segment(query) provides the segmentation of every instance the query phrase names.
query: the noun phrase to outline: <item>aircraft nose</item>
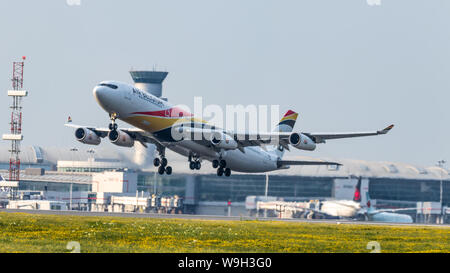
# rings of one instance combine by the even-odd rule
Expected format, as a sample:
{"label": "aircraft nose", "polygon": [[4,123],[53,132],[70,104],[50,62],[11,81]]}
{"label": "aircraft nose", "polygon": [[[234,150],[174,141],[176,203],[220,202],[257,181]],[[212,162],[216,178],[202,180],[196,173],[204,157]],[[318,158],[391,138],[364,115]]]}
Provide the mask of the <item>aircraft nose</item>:
{"label": "aircraft nose", "polygon": [[98,104],[104,109],[108,111],[109,111],[112,105],[111,104],[111,95],[107,87],[102,86],[98,86],[93,89],[93,94]]}
{"label": "aircraft nose", "polygon": [[104,100],[106,91],[105,92],[105,88],[101,86],[96,86],[93,90],[93,94],[97,101],[102,102],[100,101]]}
{"label": "aircraft nose", "polygon": [[110,94],[108,94],[108,91],[106,87],[102,86],[96,86],[93,91],[94,95],[95,98],[100,105],[107,105],[108,103]]}

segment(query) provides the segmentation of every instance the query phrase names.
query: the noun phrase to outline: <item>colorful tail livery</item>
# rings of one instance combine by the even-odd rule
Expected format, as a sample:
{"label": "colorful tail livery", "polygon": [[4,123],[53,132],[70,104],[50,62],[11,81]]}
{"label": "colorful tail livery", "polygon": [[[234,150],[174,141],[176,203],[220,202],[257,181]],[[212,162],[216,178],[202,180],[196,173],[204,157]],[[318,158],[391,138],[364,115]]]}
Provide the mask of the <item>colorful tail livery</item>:
{"label": "colorful tail livery", "polygon": [[298,115],[299,114],[291,110],[290,110],[286,112],[286,113],[280,121],[276,127],[274,131],[279,132],[292,132],[296,122]]}

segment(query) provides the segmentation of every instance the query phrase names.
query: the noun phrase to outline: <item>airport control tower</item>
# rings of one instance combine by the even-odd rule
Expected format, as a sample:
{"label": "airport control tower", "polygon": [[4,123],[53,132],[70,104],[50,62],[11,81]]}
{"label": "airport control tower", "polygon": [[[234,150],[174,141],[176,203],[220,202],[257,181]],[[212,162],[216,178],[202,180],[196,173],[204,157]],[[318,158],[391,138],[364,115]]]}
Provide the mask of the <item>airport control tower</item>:
{"label": "airport control tower", "polygon": [[131,76],[134,82],[136,87],[142,90],[146,91],[159,98],[165,99],[161,97],[162,95],[162,83],[168,74],[168,72],[156,71],[130,71]]}

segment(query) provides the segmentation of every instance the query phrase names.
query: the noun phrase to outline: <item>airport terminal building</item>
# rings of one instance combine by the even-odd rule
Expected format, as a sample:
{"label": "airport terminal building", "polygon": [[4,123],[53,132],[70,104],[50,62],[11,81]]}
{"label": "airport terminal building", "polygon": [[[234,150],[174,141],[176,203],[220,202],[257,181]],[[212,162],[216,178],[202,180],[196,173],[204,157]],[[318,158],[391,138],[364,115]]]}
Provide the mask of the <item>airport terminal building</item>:
{"label": "airport terminal building", "polygon": [[[341,199],[352,200],[358,178],[362,177],[361,193],[363,202],[367,201],[364,193],[369,193],[371,199],[375,200],[378,208],[410,207],[415,206],[417,202],[429,202],[440,203],[441,197],[443,206],[450,207],[450,175],[448,170],[438,167],[421,167],[403,163],[381,162],[372,162],[357,160],[337,160],[344,166],[296,166],[289,169],[272,172],[268,174],[245,174],[233,173],[231,177],[218,177],[208,162],[204,162],[201,171],[190,171],[187,160],[172,153],[168,153],[169,162],[174,171],[172,175],[157,175],[151,164],[153,150],[149,150],[146,159],[137,158],[132,148],[126,151],[97,150],[89,153],[83,150],[64,148],[49,148],[33,146],[22,148],[22,170],[19,191],[44,191],[61,192],[76,191],[92,193],[109,191],[107,187],[100,191],[99,180],[109,180],[102,177],[112,172],[129,174],[126,182],[127,186],[113,192],[133,195],[137,192],[142,195],[175,196],[181,197],[188,213],[225,215],[227,210],[227,206],[231,205],[233,215],[242,215],[247,214],[245,201],[248,196],[264,196],[266,192],[266,181],[267,177],[267,195],[286,201],[325,200]],[[7,147],[1,147],[0,160],[0,174],[7,179],[8,154]],[[296,157],[296,159],[309,159],[304,157]]]}

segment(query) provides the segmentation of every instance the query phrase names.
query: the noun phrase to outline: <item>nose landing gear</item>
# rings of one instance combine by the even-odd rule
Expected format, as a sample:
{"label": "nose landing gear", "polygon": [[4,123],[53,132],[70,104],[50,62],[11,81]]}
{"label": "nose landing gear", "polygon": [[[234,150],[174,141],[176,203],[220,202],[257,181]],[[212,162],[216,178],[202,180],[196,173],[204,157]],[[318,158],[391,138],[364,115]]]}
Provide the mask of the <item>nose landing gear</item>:
{"label": "nose landing gear", "polygon": [[108,127],[110,129],[108,130],[114,131],[118,129],[118,125],[115,122],[116,119],[118,115],[116,114],[118,113],[112,113],[111,115],[110,113],[110,118],[111,122]]}

